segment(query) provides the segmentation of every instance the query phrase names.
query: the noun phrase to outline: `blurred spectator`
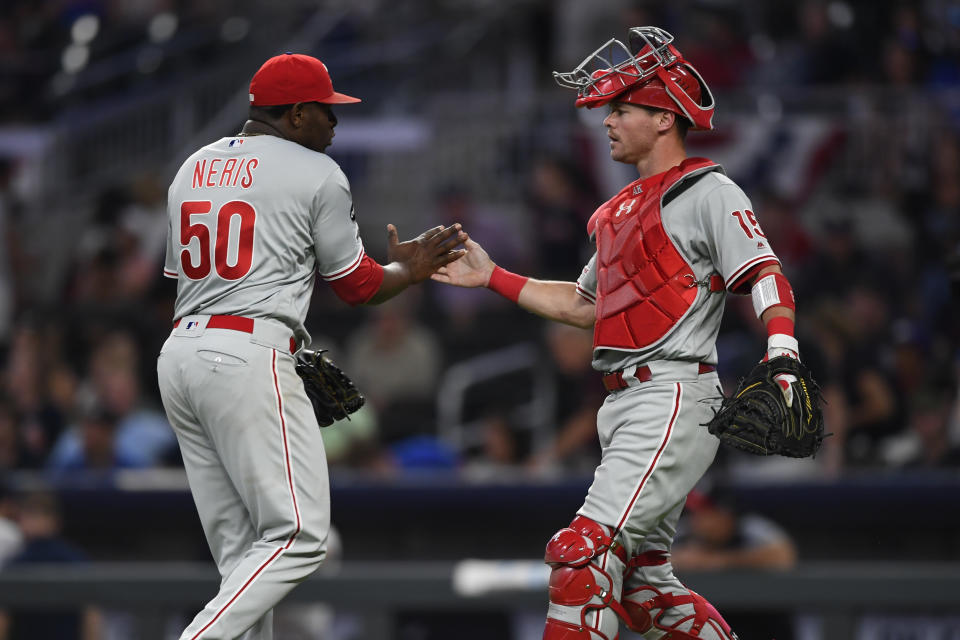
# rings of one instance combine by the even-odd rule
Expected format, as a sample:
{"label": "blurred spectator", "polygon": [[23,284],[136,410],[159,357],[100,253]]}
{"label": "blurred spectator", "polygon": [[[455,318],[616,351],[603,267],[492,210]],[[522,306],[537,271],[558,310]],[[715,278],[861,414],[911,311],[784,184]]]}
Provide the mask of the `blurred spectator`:
{"label": "blurred spectator", "polygon": [[929,342],[930,335],[929,330],[914,322],[905,318],[892,322],[891,331],[890,357],[888,359],[892,372],[891,381],[895,388],[897,396],[903,398],[908,402],[918,394],[933,386],[945,386],[949,384],[949,354],[931,353]]}
{"label": "blurred spectator", "polygon": [[16,223],[22,205],[12,194],[11,184],[16,168],[14,161],[8,158],[0,157],[0,358],[4,355],[8,346],[17,303],[20,297],[19,282],[24,265],[25,258],[22,250]]}
{"label": "blurred spectator", "polygon": [[321,430],[327,461],[331,468],[344,467],[380,472],[389,469],[390,463],[386,458],[381,444],[376,410],[370,405],[366,405],[346,419],[339,420]]}
{"label": "blurred spectator", "polygon": [[10,351],[3,374],[4,388],[16,415],[19,447],[19,463],[24,469],[42,466],[55,441],[65,428],[73,407],[75,378],[61,351],[54,320],[47,318],[44,326],[35,318],[25,319],[15,327]]}
{"label": "blurred spectator", "polygon": [[843,299],[855,282],[881,282],[887,270],[878,265],[877,257],[867,252],[859,242],[854,220],[846,213],[827,218],[823,223],[823,227],[816,240],[816,249],[810,259],[808,266],[796,273],[796,294],[799,299],[812,301],[826,298]]}
{"label": "blurred spectator", "polygon": [[23,535],[16,521],[16,504],[7,486],[5,475],[0,475],[0,570],[7,563],[9,559],[15,556],[21,551],[23,544]]}
{"label": "blurred spectator", "polygon": [[[61,514],[58,500],[52,493],[35,492],[23,496],[19,502],[18,521],[25,541],[22,551],[12,558],[7,566],[12,567],[56,563],[74,564],[88,561],[87,554],[61,535]],[[42,638],[62,640],[100,640],[102,623],[100,611],[88,606],[81,611],[57,610],[23,611],[10,610],[0,613],[0,640],[36,640]]]}
{"label": "blurred spectator", "polygon": [[890,39],[884,43],[882,70],[885,82],[894,87],[908,87],[914,84],[919,80],[918,73],[919,64],[916,58],[916,50],[898,39]]}
{"label": "blurred spectator", "polygon": [[[727,491],[715,488],[706,493],[695,490],[688,496],[685,511],[678,526],[677,536],[669,558],[679,576],[685,572],[751,569],[785,570],[795,567],[797,560],[797,548],[791,536],[776,523],[758,514],[741,512]],[[723,616],[740,638],[791,640],[794,636],[790,614],[777,612],[763,613],[728,613]]]}
{"label": "blurred spectator", "polygon": [[678,526],[678,535],[671,552],[671,562],[680,570],[696,571],[741,568],[786,570],[796,565],[797,549],[790,536],[777,524],[758,514],[741,512],[729,493],[717,488],[708,492],[694,491],[687,497],[686,516]]}
{"label": "blurred spectator", "polygon": [[132,459],[117,443],[117,416],[94,402],[91,406],[80,411],[78,425],[68,432],[72,441],[76,437],[76,446],[56,448],[47,465],[48,470],[57,473],[87,472],[96,473],[109,473],[117,470],[142,467],[137,460]]}
{"label": "blurred spectator", "polygon": [[839,378],[849,411],[846,425],[834,425],[836,436],[843,445],[845,464],[855,466],[876,466],[878,462],[878,446],[880,441],[904,429],[903,399],[897,393],[890,373],[883,365],[891,339],[888,333],[891,322],[889,309],[879,291],[867,286],[856,286],[847,296],[844,312],[844,336],[846,340],[844,358],[839,370]]}
{"label": "blurred spectator", "polygon": [[[91,222],[79,239],[70,293],[78,304],[115,305],[129,303],[145,296],[151,284],[160,276],[161,262],[156,247],[158,236],[162,243],[166,233],[165,225],[157,227],[157,215],[165,223],[164,208],[157,209],[156,187],[151,185],[148,178],[142,178],[136,189],[129,189],[125,186],[113,187],[102,192]],[[139,197],[139,201],[133,199],[133,193]]]}
{"label": "blurred spectator", "polygon": [[534,469],[560,468],[581,473],[594,469],[601,459],[596,420],[597,412],[607,395],[598,375],[592,367],[593,335],[592,331],[553,322],[545,324],[544,331],[548,357],[545,368],[552,372],[552,383],[555,388],[555,403],[551,422],[555,425],[555,434],[547,449],[534,452],[527,464]]}
{"label": "blurred spectator", "polygon": [[[517,268],[528,261],[528,252],[524,251],[518,236],[522,230],[523,221],[512,222],[500,211],[479,202],[466,186],[458,184],[447,184],[437,190],[435,197],[437,222],[448,225],[459,221],[467,233],[478,242],[488,242],[497,250],[502,252],[503,267],[508,268]],[[491,312],[501,312],[508,309],[508,304],[495,296],[483,295],[483,291],[450,287],[434,287],[429,292],[441,312],[443,321],[440,328],[444,333],[443,342],[458,353],[452,354],[452,359],[459,359],[466,355],[470,345],[483,338],[484,331],[477,330]]]}
{"label": "blurred spectator", "polygon": [[[593,187],[586,182],[587,172],[579,170],[569,161],[557,156],[546,156],[537,160],[532,168],[526,195],[527,204],[531,217],[530,222],[537,235],[537,242],[533,244],[536,252],[536,264],[534,268],[539,277],[546,279],[569,278],[579,273],[592,254],[585,226],[595,209],[598,198]],[[473,234],[465,223],[465,228],[475,240],[486,246],[483,240]]]}
{"label": "blurred spectator", "polygon": [[[477,430],[479,436],[466,436],[473,443],[465,447],[463,470],[474,478],[494,478],[507,470],[524,468],[536,474],[571,473],[590,473],[599,462],[600,451],[596,423],[596,413],[606,394],[596,372],[591,366],[593,339],[591,331],[557,323],[541,324],[544,351],[532,378],[520,380],[515,374],[506,374],[474,388],[484,407],[479,413],[471,430]],[[478,401],[471,396],[466,399],[465,413],[470,414],[469,406]],[[520,397],[515,390],[521,386],[533,395]]]}
{"label": "blurred spectator", "polygon": [[913,469],[960,468],[960,443],[953,441],[949,428],[954,399],[948,389],[930,388],[912,394],[907,419],[908,432],[899,438],[893,438],[884,445],[885,463],[891,466]]}
{"label": "blurred spectator", "polygon": [[27,467],[25,453],[21,437],[19,417],[14,405],[4,393],[0,392],[0,473]]}
{"label": "blurred spectator", "polygon": [[443,356],[440,342],[430,329],[419,322],[416,316],[418,297],[411,292],[369,310],[366,322],[347,337],[345,350],[346,359],[344,368],[360,388],[375,411],[383,440],[390,442],[419,433],[433,433],[435,392]]}
{"label": "blurred spectator", "polygon": [[511,407],[496,402],[487,405],[487,409],[477,420],[476,427],[479,431],[479,442],[474,446],[470,446],[459,452],[461,473],[472,480],[495,480],[520,467],[529,448],[529,440],[511,417]]}
{"label": "blurred spectator", "polygon": [[839,21],[828,12],[829,4],[826,0],[803,0],[802,2],[783,5],[777,16],[780,22],[778,29],[789,28],[790,32],[782,34],[784,39],[777,45],[772,67],[761,78],[765,83],[813,86],[835,84],[854,81],[859,78],[863,71],[861,67],[874,51],[856,48],[857,43],[850,32],[843,30],[853,24]]}
{"label": "blurred spectator", "polygon": [[826,476],[835,477],[843,472],[845,463],[844,445],[845,441],[844,434],[848,425],[850,408],[840,379],[847,356],[847,330],[840,305],[822,301],[813,308],[804,311],[798,319],[797,325],[804,338],[804,353],[800,355],[817,377],[824,401],[823,406],[826,437],[818,457]]}
{"label": "blurred spectator", "polygon": [[142,394],[139,372],[139,352],[131,334],[122,330],[105,335],[95,347],[89,359],[84,401],[91,413],[87,413],[79,426],[68,430],[59,438],[50,456],[48,467],[55,469],[66,469],[77,465],[79,460],[84,460],[84,443],[103,446],[108,433],[112,433],[115,463],[120,466],[147,467],[161,465],[176,459],[176,438],[164,415],[147,404]]}
{"label": "blurred spectator", "polygon": [[734,4],[727,7],[719,5],[712,7],[705,5],[698,6],[691,20],[692,32],[682,33],[683,42],[679,46],[685,52],[685,56],[704,78],[709,78],[709,86],[717,92],[742,85],[745,78],[749,77],[755,63],[754,54],[749,45],[749,40],[743,32],[744,22],[740,14],[742,10]]}
{"label": "blurred spectator", "polygon": [[154,269],[153,276],[162,269],[168,221],[166,214],[166,191],[157,172],[146,172],[133,179],[130,186],[131,201],[120,213],[119,221],[122,229],[134,237],[138,255]]}
{"label": "blurred spectator", "polygon": [[766,191],[756,200],[757,216],[771,246],[781,260],[784,272],[792,279],[801,278],[804,271],[813,256],[814,248],[813,240],[802,224],[796,208],[786,199],[771,191]]}
{"label": "blurred spectator", "polygon": [[483,443],[483,459],[494,473],[498,470],[505,470],[518,465],[521,461],[521,455],[520,446],[511,425],[504,412],[497,412],[489,416],[486,420]]}
{"label": "blurred spectator", "polygon": [[[955,177],[960,174],[960,139],[948,136],[936,141],[930,159],[929,178],[922,193],[910,194],[911,201],[914,205],[914,227],[917,234],[913,298],[915,310],[914,316],[925,328],[949,336],[955,343],[959,336],[956,301],[960,299],[960,219],[960,182]],[[951,287],[956,288],[951,295]]]}

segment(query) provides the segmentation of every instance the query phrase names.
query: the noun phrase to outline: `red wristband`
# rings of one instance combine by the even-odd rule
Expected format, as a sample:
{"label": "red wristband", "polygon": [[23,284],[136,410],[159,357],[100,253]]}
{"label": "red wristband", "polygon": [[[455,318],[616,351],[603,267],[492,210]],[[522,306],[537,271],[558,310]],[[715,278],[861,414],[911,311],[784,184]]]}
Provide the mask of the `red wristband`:
{"label": "red wristband", "polygon": [[495,266],[487,286],[491,290],[516,303],[518,301],[520,293],[529,278],[510,272],[498,266]]}
{"label": "red wristband", "polygon": [[795,322],[789,318],[784,316],[777,316],[770,319],[766,325],[768,336],[776,334],[784,334],[790,336],[794,336]]}

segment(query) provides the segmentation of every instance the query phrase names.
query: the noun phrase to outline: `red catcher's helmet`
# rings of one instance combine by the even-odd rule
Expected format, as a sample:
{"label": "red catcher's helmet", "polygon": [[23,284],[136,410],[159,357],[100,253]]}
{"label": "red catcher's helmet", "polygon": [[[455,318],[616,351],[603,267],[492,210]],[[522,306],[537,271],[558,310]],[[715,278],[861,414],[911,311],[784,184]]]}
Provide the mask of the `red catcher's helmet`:
{"label": "red catcher's helmet", "polygon": [[578,90],[575,106],[592,108],[602,106],[614,100],[669,110],[687,118],[692,124],[693,130],[711,130],[715,104],[714,98],[704,80],[671,43],[674,37],[659,27],[633,27],[629,31],[629,47],[613,38],[584,59],[573,71],[566,73],[553,72],[554,78],[560,86]]}

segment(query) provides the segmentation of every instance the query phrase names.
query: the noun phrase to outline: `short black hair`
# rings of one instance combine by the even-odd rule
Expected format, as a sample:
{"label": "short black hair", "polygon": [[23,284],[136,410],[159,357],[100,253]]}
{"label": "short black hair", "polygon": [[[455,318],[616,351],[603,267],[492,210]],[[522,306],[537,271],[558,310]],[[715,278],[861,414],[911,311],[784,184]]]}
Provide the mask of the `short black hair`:
{"label": "short black hair", "polygon": [[262,106],[256,106],[250,105],[249,114],[251,118],[258,116],[265,117],[271,120],[276,120],[280,118],[289,110],[293,107],[293,103],[289,104]]}

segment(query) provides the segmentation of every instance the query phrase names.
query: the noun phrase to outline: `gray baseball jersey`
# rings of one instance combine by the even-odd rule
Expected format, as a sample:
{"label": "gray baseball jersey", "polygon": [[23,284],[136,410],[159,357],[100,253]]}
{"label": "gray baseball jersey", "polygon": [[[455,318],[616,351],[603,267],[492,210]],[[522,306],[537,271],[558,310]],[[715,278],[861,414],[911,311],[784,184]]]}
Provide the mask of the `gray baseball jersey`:
{"label": "gray baseball jersey", "polygon": [[303,323],[313,291],[315,272],[328,282],[346,276],[360,264],[364,250],[354,215],[350,188],[345,174],[330,157],[273,135],[224,138],[199,150],[184,162],[168,190],[169,227],[164,275],[178,279],[175,316],[233,314],[275,320],[289,326],[301,343],[310,341]]}
{"label": "gray baseball jersey", "polygon": [[294,367],[293,346],[309,339],[303,324],[317,273],[330,282],[344,277],[348,287],[364,256],[345,175],[330,157],[271,135],[224,138],[194,153],[182,166],[169,189],[169,234],[164,274],[177,279],[176,324],[158,359],[158,381],[165,410],[178,439],[189,483],[207,540],[222,577],[219,592],[190,623],[180,640],[271,640],[273,606],[323,561],[329,529],[329,491],[323,443],[312,407]]}

